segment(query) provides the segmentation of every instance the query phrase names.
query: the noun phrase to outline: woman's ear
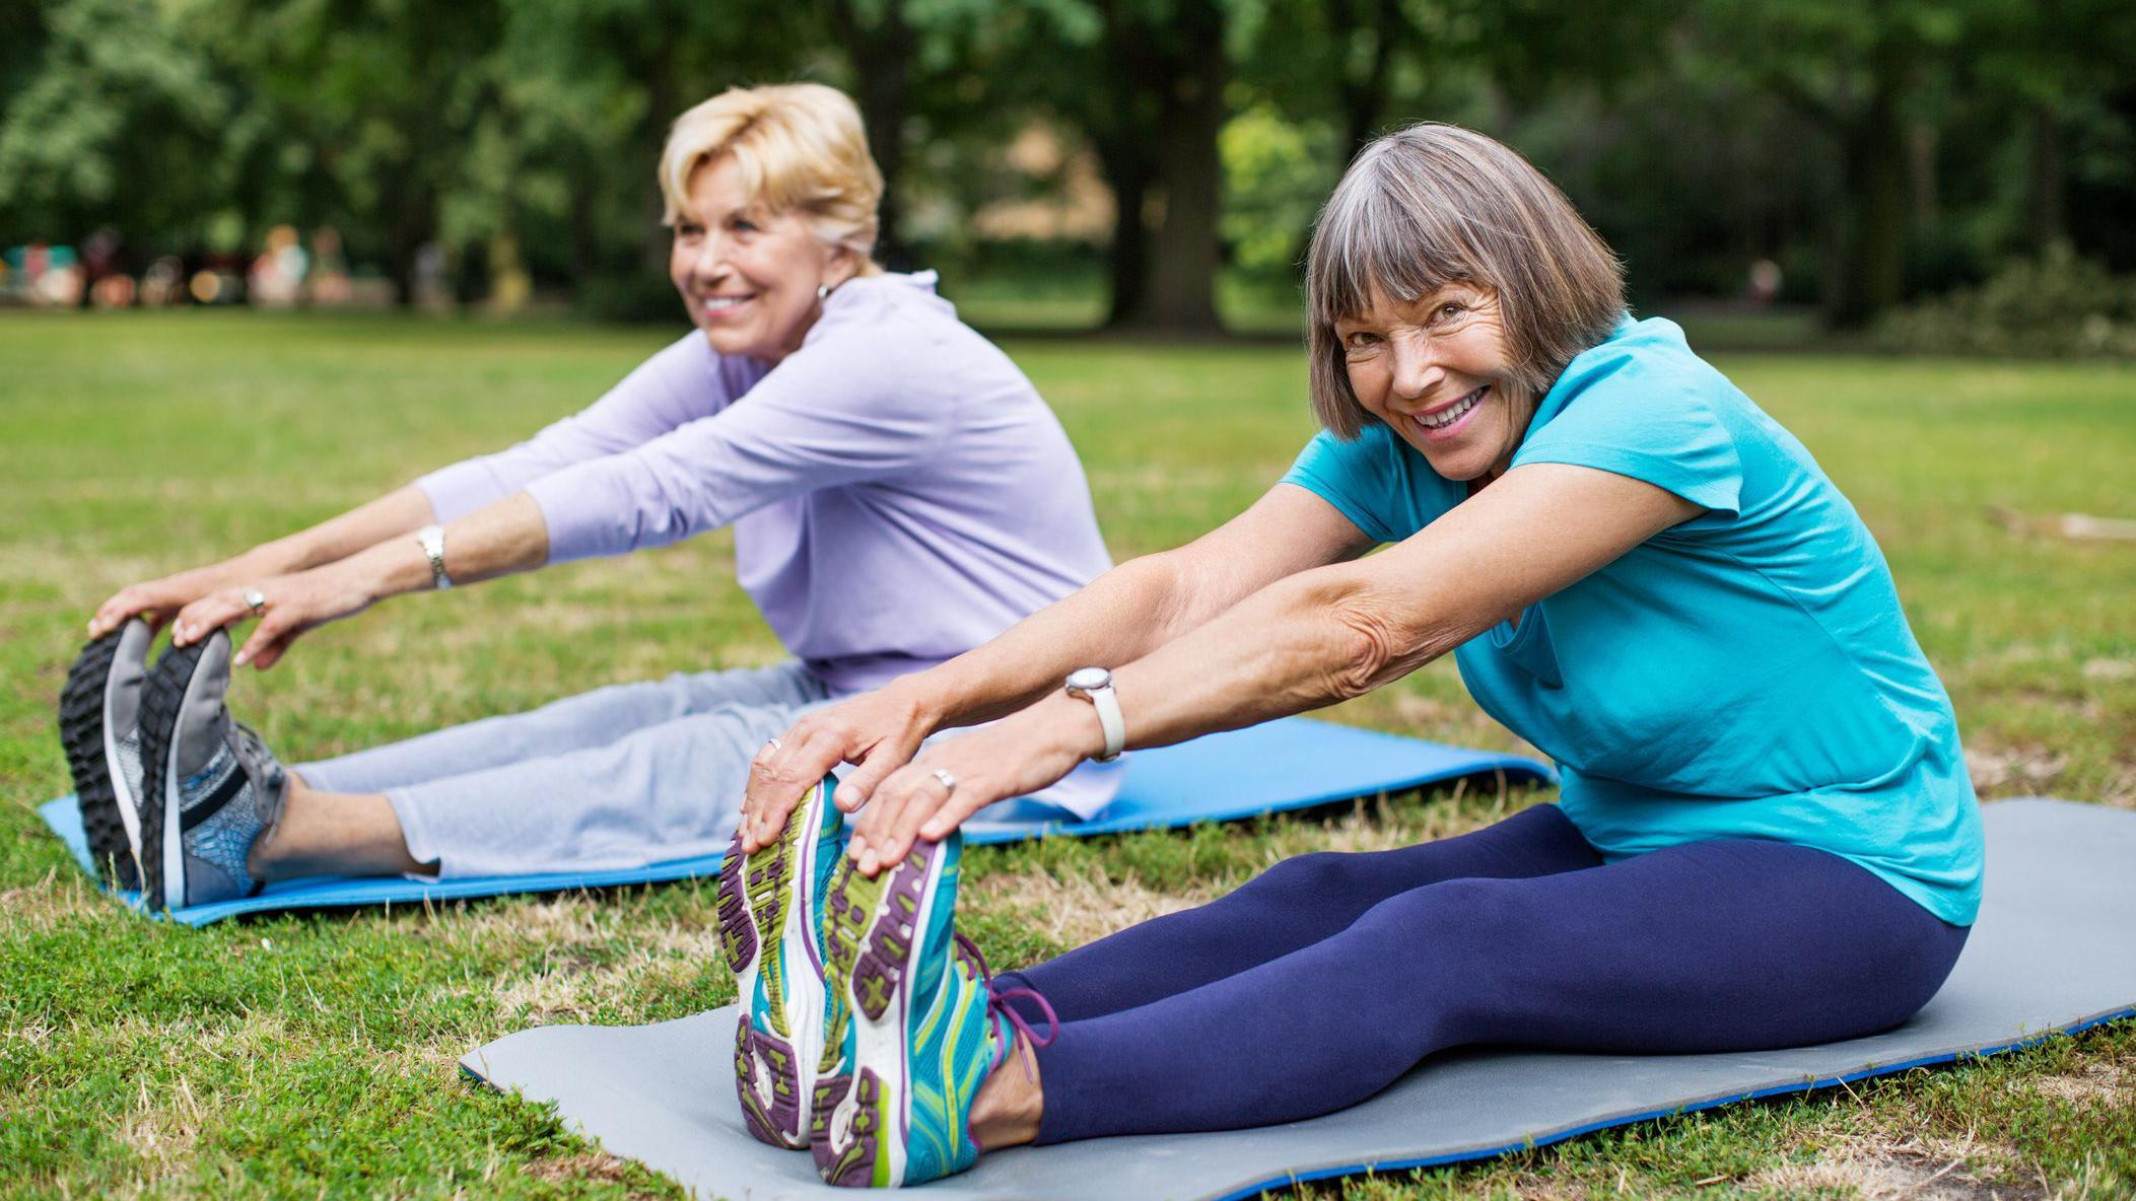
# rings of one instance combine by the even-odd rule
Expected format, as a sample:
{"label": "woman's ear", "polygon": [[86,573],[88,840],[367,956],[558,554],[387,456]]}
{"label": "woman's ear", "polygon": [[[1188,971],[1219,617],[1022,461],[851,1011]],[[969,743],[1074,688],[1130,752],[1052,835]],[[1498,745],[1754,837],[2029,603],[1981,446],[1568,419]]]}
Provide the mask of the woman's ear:
{"label": "woman's ear", "polygon": [[861,271],[862,257],[849,246],[840,243],[831,245],[831,253],[824,272],[824,282],[828,287],[835,289],[859,275]]}

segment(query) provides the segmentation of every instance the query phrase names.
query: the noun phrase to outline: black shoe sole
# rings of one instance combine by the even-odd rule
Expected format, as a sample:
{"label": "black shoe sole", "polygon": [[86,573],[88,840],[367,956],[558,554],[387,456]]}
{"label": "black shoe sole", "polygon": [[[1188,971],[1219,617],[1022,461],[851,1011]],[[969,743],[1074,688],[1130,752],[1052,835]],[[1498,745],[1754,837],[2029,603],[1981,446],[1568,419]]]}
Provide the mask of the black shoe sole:
{"label": "black shoe sole", "polygon": [[152,910],[167,908],[163,867],[165,836],[182,837],[182,832],[166,829],[165,786],[176,725],[182,712],[184,699],[208,642],[203,640],[181,648],[173,647],[160,656],[144,682],[141,703],[140,727],[143,768],[142,800],[140,816],[142,902]]}
{"label": "black shoe sole", "polygon": [[108,681],[124,626],[85,645],[70,669],[59,703],[59,732],[72,778],[89,850],[101,878],[118,889],[134,889],[141,882],[105,751],[104,711]]}

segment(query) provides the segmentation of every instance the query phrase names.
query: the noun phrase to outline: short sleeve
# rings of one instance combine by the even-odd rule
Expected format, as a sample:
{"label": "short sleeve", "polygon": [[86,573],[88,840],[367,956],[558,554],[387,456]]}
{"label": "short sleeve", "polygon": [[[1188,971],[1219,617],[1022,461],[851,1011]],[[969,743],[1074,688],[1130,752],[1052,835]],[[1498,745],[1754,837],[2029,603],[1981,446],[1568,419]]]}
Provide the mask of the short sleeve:
{"label": "short sleeve", "polygon": [[1513,458],[1512,466],[1552,463],[1590,467],[1652,484],[1712,512],[1735,516],[1741,511],[1744,471],[1737,440],[1724,413],[1731,390],[1723,378],[1699,362],[1645,361],[1636,353],[1620,353],[1590,364],[1576,360],[1539,409],[1537,421]]}
{"label": "short sleeve", "polygon": [[1396,485],[1386,447],[1384,427],[1368,427],[1357,439],[1346,441],[1325,430],[1310,440],[1281,481],[1308,489],[1335,507],[1367,536],[1381,543],[1400,541],[1403,536],[1393,531],[1385,514]]}

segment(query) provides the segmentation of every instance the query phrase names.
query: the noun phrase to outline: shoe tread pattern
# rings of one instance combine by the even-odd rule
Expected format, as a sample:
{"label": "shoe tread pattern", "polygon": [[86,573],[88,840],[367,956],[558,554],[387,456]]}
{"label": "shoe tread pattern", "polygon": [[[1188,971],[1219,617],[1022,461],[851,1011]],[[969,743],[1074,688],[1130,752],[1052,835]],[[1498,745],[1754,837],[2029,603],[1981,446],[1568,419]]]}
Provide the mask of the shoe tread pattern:
{"label": "shoe tread pattern", "polygon": [[[741,992],[734,1061],[737,1095],[749,1130],[760,1141],[787,1149],[806,1149],[809,1138],[801,1108],[803,1082],[785,1008],[786,981],[779,951],[789,907],[798,900],[793,887],[801,823],[791,820],[777,841],[750,856],[742,855],[738,832],[721,871],[720,917],[723,947]],[[754,1018],[754,992],[765,991],[771,1031],[758,1030]]]}
{"label": "shoe tread pattern", "polygon": [[139,875],[105,754],[103,719],[107,681],[124,631],[123,627],[86,644],[71,667],[60,699],[59,732],[71,774],[91,856],[101,876],[118,889],[139,887]]}

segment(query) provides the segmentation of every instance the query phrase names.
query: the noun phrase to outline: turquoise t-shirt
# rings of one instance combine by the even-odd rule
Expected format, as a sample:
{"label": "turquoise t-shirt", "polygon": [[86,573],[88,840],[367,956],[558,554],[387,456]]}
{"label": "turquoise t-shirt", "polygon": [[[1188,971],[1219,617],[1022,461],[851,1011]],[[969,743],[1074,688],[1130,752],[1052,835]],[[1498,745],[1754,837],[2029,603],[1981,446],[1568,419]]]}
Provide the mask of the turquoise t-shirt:
{"label": "turquoise t-shirt", "polygon": [[[1774,839],[1826,850],[1862,865],[1948,923],[1969,925],[1977,913],[1984,854],[1980,823],[1950,700],[1907,625],[1887,563],[1862,520],[1801,444],[1688,347],[1678,326],[1662,319],[1623,320],[1606,341],[1574,359],[1541,402],[1511,464],[1558,463],[1596,468],[1651,483],[1708,511],[1652,538],[1603,568],[1456,649],[1462,679],[1484,711],[1555,759],[1562,776],[1561,808],[1586,839],[1611,859],[1720,836]],[[1283,479],[1325,497],[1372,539],[1402,541],[1466,498],[1466,485],[1435,475],[1424,456],[1377,423],[1352,442],[1321,433]]]}

